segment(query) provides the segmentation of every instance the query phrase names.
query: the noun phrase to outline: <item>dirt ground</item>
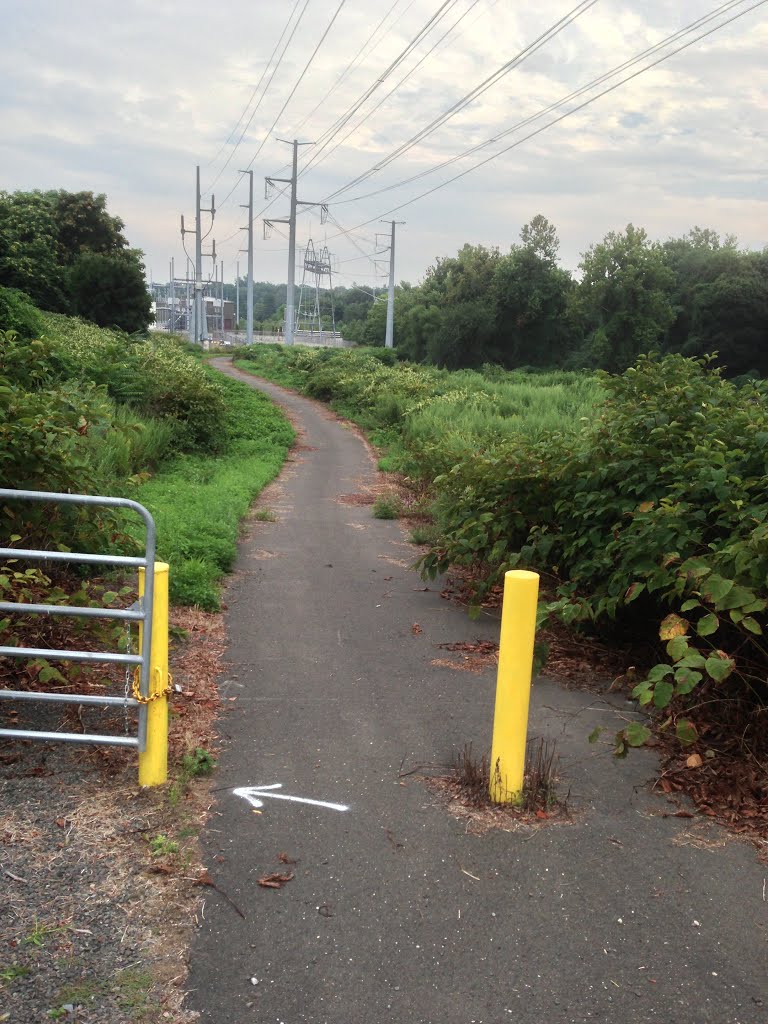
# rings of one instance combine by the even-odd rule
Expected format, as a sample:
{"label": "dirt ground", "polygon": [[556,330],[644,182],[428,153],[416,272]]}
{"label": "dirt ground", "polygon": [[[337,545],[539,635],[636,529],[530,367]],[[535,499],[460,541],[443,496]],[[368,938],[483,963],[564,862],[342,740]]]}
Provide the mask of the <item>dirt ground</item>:
{"label": "dirt ground", "polygon": [[[214,883],[200,864],[198,838],[208,807],[208,780],[199,774],[210,766],[204,752],[212,751],[215,718],[219,705],[215,682],[224,648],[223,618],[184,608],[172,611],[173,633],[186,635],[172,646],[171,662],[174,690],[171,700],[170,781],[158,789],[139,789],[136,753],[113,747],[93,747],[24,741],[3,741],[0,747],[0,872],[4,897],[0,905],[0,1021],[18,1024],[55,1020],[118,1024],[138,1021],[188,1023],[194,1016],[181,1009],[185,988],[187,951],[196,919],[204,910],[205,888]],[[125,723],[112,711],[4,701],[0,707],[3,726],[72,731],[121,732]]]}

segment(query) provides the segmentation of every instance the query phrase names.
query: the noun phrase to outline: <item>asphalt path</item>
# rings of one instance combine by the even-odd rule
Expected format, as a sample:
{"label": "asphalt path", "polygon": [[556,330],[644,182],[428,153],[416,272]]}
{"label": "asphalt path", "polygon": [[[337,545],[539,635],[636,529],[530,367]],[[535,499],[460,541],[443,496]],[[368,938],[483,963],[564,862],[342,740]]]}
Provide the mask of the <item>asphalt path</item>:
{"label": "asphalt path", "polygon": [[[409,568],[415,553],[398,523],[374,519],[369,505],[357,501],[376,486],[376,466],[358,434],[318,404],[239,373],[222,358],[213,365],[254,385],[283,405],[300,430],[299,442],[281,476],[265,495],[276,521],[251,521],[227,595],[228,667],[219,684],[225,705],[214,807],[204,839],[208,870],[223,894],[209,888],[192,952],[189,1003],[210,1024],[518,1024],[610,1022],[686,1024],[765,1024],[768,1018],[766,869],[751,846],[733,840],[706,819],[673,817],[679,806],[650,788],[656,762],[651,751],[634,751],[625,762],[612,758],[610,735],[635,713],[627,703],[611,695],[567,689],[541,678],[533,688],[530,733],[555,742],[561,760],[559,790],[573,811],[570,822],[485,830],[472,820],[453,814],[414,768],[448,763],[467,745],[487,753],[492,725],[496,670],[464,671],[461,656],[437,645],[498,637],[498,623],[491,615],[474,622]],[[257,881],[275,873],[294,876],[279,888],[266,888]],[[607,728],[597,745],[586,740],[597,724]]]}

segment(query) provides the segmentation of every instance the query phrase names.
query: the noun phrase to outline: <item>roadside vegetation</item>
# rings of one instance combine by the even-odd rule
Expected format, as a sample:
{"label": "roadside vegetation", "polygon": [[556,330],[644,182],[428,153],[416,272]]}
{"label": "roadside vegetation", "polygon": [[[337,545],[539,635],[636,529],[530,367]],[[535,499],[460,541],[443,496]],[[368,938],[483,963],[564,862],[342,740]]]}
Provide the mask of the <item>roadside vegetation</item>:
{"label": "roadside vegetation", "polygon": [[[540,612],[593,635],[645,644],[657,663],[633,683],[633,697],[661,713],[661,726],[689,746],[701,739],[692,712],[703,704],[721,706],[720,718],[746,709],[741,740],[745,748],[762,743],[768,659],[764,638],[768,568],[768,502],[764,486],[768,445],[768,386],[761,381],[730,382],[706,359],[690,359],[678,354],[642,357],[622,375],[506,372],[497,368],[455,372],[395,361],[388,350],[295,350],[260,345],[238,353],[237,364],[324,400],[371,432],[372,440],[387,447],[383,467],[401,472],[416,498],[410,509],[432,519],[419,538],[431,541],[419,564],[426,577],[460,566],[469,582],[472,607],[479,609],[511,567],[531,568],[545,575],[547,597]],[[650,730],[638,723],[617,735],[617,753],[649,740]]]}
{"label": "roadside vegetation", "polygon": [[[234,562],[239,523],[263,486],[276,475],[293,440],[293,429],[269,401],[246,386],[222,377],[190,354],[181,339],[166,336],[136,337],[95,327],[77,319],[36,310],[20,297],[12,296],[17,314],[24,313],[35,336],[23,337],[15,330],[0,331],[0,482],[16,489],[61,491],[129,497],[148,506],[158,527],[157,557],[171,563],[171,601],[212,610],[219,608],[219,584]],[[73,549],[135,554],[143,545],[143,527],[134,515],[122,511],[6,501],[0,509],[0,531],[7,546]],[[69,593],[79,593],[83,603],[132,599],[110,577],[93,586],[84,584],[76,568],[60,569],[10,562],[0,572],[3,599],[65,604]],[[40,619],[15,616],[0,623],[24,647],[24,631],[43,629]],[[37,660],[27,670],[60,681],[60,670]],[[59,630],[62,625],[46,621],[45,628]]]}

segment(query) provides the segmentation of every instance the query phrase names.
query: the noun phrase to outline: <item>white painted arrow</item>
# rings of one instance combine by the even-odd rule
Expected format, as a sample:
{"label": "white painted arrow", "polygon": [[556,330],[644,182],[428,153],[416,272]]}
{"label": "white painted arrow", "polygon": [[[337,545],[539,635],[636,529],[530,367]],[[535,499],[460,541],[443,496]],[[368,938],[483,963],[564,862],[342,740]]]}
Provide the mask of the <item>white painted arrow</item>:
{"label": "white painted arrow", "polygon": [[301,803],[322,807],[342,812],[350,809],[345,805],[284,794],[275,793],[274,790],[283,788],[281,783],[270,785],[238,788],[233,790],[234,795],[244,798],[255,808],[260,808],[264,806],[263,802],[259,797],[264,797]]}

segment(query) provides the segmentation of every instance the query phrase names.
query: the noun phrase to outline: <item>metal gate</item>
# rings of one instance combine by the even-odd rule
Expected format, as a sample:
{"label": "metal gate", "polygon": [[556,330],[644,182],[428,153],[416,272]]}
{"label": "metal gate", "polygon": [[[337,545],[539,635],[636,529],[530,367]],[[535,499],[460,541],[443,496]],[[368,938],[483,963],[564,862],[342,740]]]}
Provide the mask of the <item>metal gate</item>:
{"label": "metal gate", "polygon": [[69,661],[117,663],[139,668],[139,692],[142,699],[103,696],[0,690],[0,699],[99,706],[138,707],[138,735],[129,736],[86,734],[0,728],[0,737],[133,747],[144,753],[147,740],[147,702],[150,692],[150,677],[156,536],[155,523],[149,511],[137,502],[122,498],[0,488],[0,499],[133,509],[142,517],[146,530],[144,557],[12,548],[0,548],[0,559],[72,562],[143,568],[145,572],[144,593],[134,605],[127,609],[0,602],[0,613],[59,615],[137,621],[142,624],[140,649],[137,654],[0,646],[0,656],[51,659]]}

